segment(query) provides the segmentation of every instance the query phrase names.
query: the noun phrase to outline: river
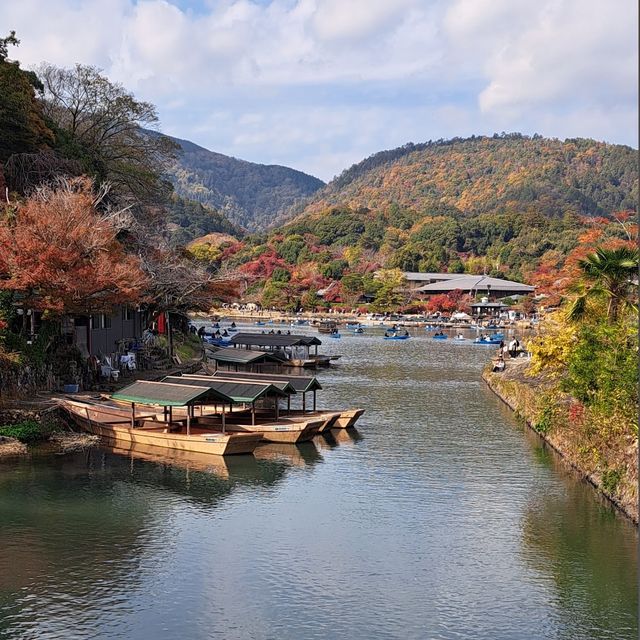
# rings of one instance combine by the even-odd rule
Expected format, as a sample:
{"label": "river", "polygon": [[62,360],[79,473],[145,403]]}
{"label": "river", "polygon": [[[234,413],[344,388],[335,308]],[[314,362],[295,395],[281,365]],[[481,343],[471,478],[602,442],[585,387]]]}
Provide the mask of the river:
{"label": "river", "polygon": [[102,449],[62,456],[35,455],[30,459],[0,463],[0,639],[17,639],[285,639],[610,639],[638,638],[637,530],[559,462],[480,381],[480,372],[490,353],[485,346],[432,340],[421,332],[409,341],[387,341],[368,335],[324,339],[323,350],[342,355],[338,365],[318,374],[325,388],[319,395],[319,406],[367,408],[356,433],[342,433],[298,447],[263,446],[254,457],[173,464],[147,456],[129,456]]}

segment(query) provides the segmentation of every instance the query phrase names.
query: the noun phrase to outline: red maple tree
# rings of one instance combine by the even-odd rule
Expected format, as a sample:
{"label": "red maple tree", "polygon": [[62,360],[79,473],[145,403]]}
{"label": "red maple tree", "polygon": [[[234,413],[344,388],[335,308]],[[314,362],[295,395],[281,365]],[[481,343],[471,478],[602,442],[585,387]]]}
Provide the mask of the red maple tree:
{"label": "red maple tree", "polygon": [[118,304],[140,303],[146,280],[138,258],[125,252],[123,246],[117,239],[117,231],[108,218],[97,211],[91,182],[87,179],[75,179],[53,187],[42,188],[14,210],[0,217],[0,290],[12,290],[20,293],[25,307],[42,311],[47,310],[59,313],[84,313],[109,310]]}

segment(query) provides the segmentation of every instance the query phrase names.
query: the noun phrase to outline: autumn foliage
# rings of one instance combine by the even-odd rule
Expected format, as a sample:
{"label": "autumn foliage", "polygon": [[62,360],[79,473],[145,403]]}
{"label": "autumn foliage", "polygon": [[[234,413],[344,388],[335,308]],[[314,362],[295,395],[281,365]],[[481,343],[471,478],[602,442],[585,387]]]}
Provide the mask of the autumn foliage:
{"label": "autumn foliage", "polygon": [[84,313],[96,311],[109,311],[115,304],[139,303],[147,281],[137,257],[127,254],[116,236],[116,231],[109,218],[96,210],[91,181],[86,178],[61,183],[55,188],[43,187],[11,211],[6,211],[0,222],[0,290],[13,290],[21,295],[24,306],[42,311],[46,310],[58,313]]}

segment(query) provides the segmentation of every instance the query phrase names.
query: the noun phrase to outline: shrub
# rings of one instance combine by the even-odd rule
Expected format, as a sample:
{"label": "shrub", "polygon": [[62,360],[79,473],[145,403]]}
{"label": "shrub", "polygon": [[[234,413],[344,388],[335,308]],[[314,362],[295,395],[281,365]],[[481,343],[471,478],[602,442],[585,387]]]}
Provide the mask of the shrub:
{"label": "shrub", "polygon": [[14,438],[26,444],[32,443],[48,438],[48,430],[38,423],[33,420],[25,420],[13,425],[8,425],[0,427],[0,436]]}

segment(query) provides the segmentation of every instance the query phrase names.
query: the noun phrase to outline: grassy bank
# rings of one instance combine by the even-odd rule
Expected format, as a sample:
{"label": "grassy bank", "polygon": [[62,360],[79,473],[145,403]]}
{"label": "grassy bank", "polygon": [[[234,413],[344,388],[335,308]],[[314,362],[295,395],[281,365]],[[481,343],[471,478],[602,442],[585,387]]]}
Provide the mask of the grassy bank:
{"label": "grassy bank", "polygon": [[638,444],[636,434],[623,427],[624,421],[617,420],[615,414],[606,419],[585,409],[584,405],[568,394],[562,391],[556,378],[539,374],[534,376],[529,373],[530,363],[526,360],[507,361],[505,372],[493,373],[488,365],[482,376],[490,388],[530,427],[561,455],[564,460],[637,524],[638,520]]}

